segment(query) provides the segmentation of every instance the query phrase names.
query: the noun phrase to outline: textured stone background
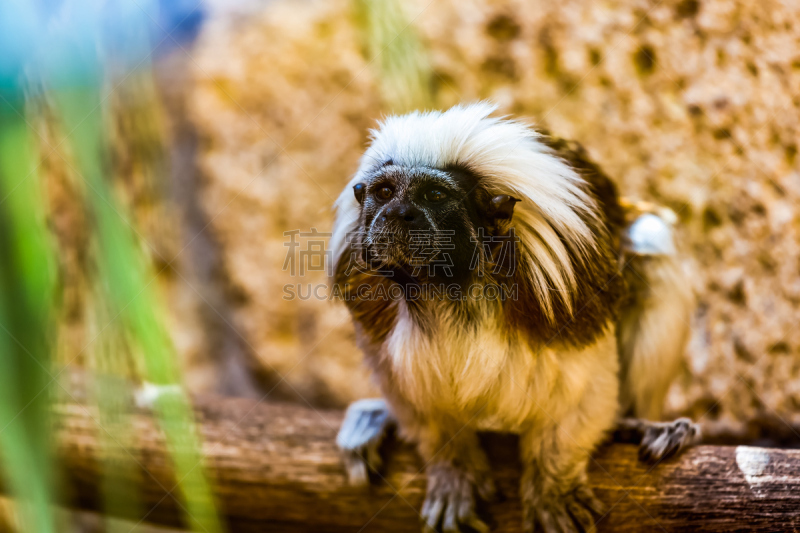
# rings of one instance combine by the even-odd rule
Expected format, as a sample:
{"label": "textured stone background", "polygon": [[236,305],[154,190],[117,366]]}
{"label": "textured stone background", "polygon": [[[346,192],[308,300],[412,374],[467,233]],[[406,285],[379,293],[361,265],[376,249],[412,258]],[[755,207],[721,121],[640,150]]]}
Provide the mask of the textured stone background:
{"label": "textured stone background", "polygon": [[[744,420],[773,413],[795,422],[800,395],[800,177],[797,155],[800,103],[800,4],[794,2],[669,0],[528,2],[518,1],[405,1],[406,14],[426,50],[435,107],[484,98],[498,101],[503,111],[545,126],[557,135],[578,140],[618,183],[624,195],[666,204],[678,213],[700,303],[682,377],[672,386],[668,411],[721,420]],[[252,13],[212,17],[191,54],[195,82],[191,92],[191,116],[201,138],[202,204],[220,247],[228,291],[234,301],[233,325],[266,370],[284,378],[275,390],[299,394],[312,402],[340,404],[371,392],[344,308],[318,299],[284,301],[284,284],[325,282],[324,272],[311,272],[301,279],[282,270],[287,251],[284,230],[331,229],[331,203],[356,167],[370,127],[391,108],[376,77],[382,57],[370,56],[361,39],[348,1],[278,2]]]}

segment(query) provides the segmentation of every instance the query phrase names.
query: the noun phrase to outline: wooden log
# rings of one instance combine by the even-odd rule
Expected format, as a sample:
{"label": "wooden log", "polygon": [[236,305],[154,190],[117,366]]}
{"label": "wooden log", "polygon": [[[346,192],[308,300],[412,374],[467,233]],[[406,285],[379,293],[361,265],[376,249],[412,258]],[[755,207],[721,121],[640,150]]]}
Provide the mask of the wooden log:
{"label": "wooden log", "polygon": [[[383,451],[388,460],[384,471],[369,488],[348,486],[333,439],[343,416],[340,411],[319,411],[295,405],[259,403],[248,400],[205,397],[196,399],[196,410],[217,503],[231,531],[342,532],[417,532],[425,482],[422,463],[410,445],[390,442]],[[591,484],[609,512],[598,521],[599,531],[780,531],[800,528],[800,451],[749,447],[699,446],[666,463],[654,466],[639,462],[635,445],[607,445],[596,453],[590,468]],[[140,466],[124,482],[133,484],[142,493],[141,507],[127,511],[124,518],[174,526],[182,525],[181,505],[161,432],[145,412],[130,416],[135,441],[122,447],[102,446],[101,429],[91,407],[70,403],[58,405],[56,418],[58,451],[69,506],[101,510],[102,460],[123,460],[133,457]],[[521,511],[517,491],[521,467],[517,459],[516,439],[510,436],[486,435],[483,439],[493,465],[495,480],[506,499],[483,509],[497,531],[521,532]]]}

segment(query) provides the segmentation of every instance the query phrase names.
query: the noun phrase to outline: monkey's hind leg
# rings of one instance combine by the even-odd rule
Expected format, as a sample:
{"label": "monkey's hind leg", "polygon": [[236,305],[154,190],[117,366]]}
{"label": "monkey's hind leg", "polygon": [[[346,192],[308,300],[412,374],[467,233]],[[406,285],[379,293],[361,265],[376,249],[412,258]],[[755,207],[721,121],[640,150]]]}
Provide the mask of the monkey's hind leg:
{"label": "monkey's hind leg", "polygon": [[668,389],[673,380],[680,372],[689,335],[691,319],[695,308],[695,300],[689,276],[675,250],[671,224],[660,217],[649,213],[637,218],[628,229],[624,246],[625,261],[623,275],[629,290],[628,299],[623,303],[617,325],[617,336],[620,359],[621,388],[620,393],[621,413],[651,420],[660,420]]}
{"label": "monkey's hind leg", "polygon": [[342,452],[349,481],[352,485],[366,485],[369,480],[369,470],[376,472],[381,468],[382,462],[378,449],[390,428],[395,425],[395,420],[385,400],[379,398],[358,400],[349,406],[337,437],[337,444]]}
{"label": "monkey's hind leg", "polygon": [[700,426],[687,418],[680,418],[670,422],[656,422],[635,418],[622,418],[618,422],[613,438],[616,442],[639,443],[639,456],[643,461],[652,462],[657,462],[675,455],[685,448],[699,443],[701,439],[701,433]]}

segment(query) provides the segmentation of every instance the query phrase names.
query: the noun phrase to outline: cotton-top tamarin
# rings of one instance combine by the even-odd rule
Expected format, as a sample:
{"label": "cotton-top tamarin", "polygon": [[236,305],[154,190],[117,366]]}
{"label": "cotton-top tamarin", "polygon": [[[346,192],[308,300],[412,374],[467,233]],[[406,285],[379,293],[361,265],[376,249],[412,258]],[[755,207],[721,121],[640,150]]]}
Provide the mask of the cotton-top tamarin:
{"label": "cotton-top tamarin", "polygon": [[486,525],[475,515],[475,496],[491,498],[495,488],[476,431],[491,430],[519,433],[523,472],[521,486],[525,526],[532,531],[592,531],[601,506],[586,482],[590,453],[616,427],[640,433],[644,457],[660,459],[697,439],[697,427],[685,420],[655,424],[623,416],[658,418],[669,382],[674,377],[684,348],[694,299],[675,256],[671,222],[657,212],[622,203],[613,184],[578,146],[548,137],[517,121],[490,116],[496,108],[486,103],[456,106],[445,112],[417,112],[388,118],[379,125],[355,175],[339,198],[333,238],[336,289],[350,308],[360,346],[382,391],[383,399],[358,401],[350,407],[338,438],[353,481],[366,481],[368,468],[378,468],[377,446],[388,424],[396,424],[402,437],[416,443],[425,465],[429,485],[421,513],[426,530],[457,531],[460,525],[484,532]]}

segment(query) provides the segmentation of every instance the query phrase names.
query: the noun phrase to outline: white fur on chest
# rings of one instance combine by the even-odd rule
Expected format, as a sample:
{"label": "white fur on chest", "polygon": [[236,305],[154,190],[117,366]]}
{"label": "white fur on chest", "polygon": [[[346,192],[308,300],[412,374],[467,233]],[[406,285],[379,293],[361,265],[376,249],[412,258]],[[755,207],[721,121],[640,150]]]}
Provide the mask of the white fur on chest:
{"label": "white fur on chest", "polygon": [[551,346],[533,346],[522,336],[503,327],[498,310],[487,307],[474,327],[465,327],[445,312],[435,315],[436,324],[430,326],[427,334],[414,321],[402,303],[398,309],[398,320],[383,348],[393,370],[394,383],[399,393],[421,414],[431,419],[448,418],[482,429],[516,432],[524,425],[555,417],[583,401],[587,388],[600,386],[612,390],[612,405],[616,400],[618,353],[612,328],[592,345],[581,349]]}

